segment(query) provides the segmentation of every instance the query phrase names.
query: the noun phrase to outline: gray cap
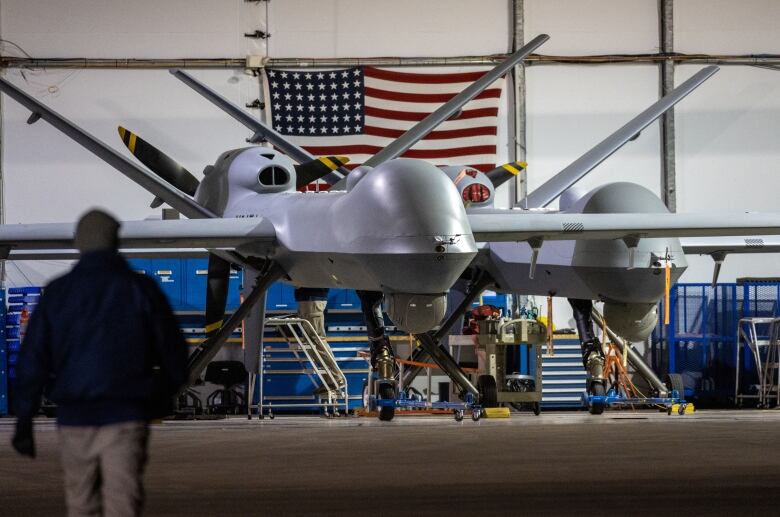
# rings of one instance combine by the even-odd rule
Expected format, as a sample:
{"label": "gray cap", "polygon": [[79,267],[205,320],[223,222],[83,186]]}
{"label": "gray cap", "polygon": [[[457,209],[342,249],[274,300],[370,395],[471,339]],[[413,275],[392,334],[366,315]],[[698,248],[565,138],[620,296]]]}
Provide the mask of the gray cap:
{"label": "gray cap", "polygon": [[93,209],[82,216],[77,223],[74,239],[75,246],[81,254],[97,251],[116,251],[118,248],[118,231],[120,224],[116,219],[104,211]]}

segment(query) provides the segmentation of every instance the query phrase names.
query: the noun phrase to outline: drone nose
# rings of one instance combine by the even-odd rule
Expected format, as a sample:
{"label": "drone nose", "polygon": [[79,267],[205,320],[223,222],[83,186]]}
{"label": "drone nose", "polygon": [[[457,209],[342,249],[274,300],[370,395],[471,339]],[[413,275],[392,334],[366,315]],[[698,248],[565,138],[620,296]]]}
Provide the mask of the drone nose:
{"label": "drone nose", "polygon": [[375,214],[383,218],[383,223],[396,231],[399,236],[404,235],[449,236],[470,234],[470,228],[463,204],[451,180],[440,170],[431,164],[418,160],[402,158],[383,163],[368,173],[352,190],[359,197],[366,198]]}

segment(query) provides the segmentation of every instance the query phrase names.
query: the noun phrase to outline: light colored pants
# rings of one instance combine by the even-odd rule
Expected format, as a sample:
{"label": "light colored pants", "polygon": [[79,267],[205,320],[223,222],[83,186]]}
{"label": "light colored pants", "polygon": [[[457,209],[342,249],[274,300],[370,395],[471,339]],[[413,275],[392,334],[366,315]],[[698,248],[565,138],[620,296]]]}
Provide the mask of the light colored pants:
{"label": "light colored pants", "polygon": [[298,313],[301,318],[311,322],[315,332],[322,337],[326,336],[324,312],[327,305],[327,301],[298,301]]}
{"label": "light colored pants", "polygon": [[136,516],[141,514],[144,498],[142,475],[147,459],[149,428],[147,423],[135,421],[101,426],[59,426],[58,430],[65,484],[66,499],[69,517],[82,516]]}

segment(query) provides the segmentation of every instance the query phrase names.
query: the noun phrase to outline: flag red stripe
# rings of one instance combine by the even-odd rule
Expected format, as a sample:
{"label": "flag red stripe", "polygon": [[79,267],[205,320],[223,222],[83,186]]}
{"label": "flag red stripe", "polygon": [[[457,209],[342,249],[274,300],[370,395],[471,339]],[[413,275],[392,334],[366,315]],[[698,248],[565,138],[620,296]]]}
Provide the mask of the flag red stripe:
{"label": "flag red stripe", "polygon": [[[423,140],[440,140],[454,138],[459,138],[477,136],[482,136],[497,135],[497,130],[496,126],[482,126],[453,130],[446,130],[434,131],[427,135]],[[365,126],[363,134],[367,135],[391,138],[398,138],[406,131],[370,126]]]}
{"label": "flag red stripe", "polygon": [[[430,159],[455,157],[482,154],[496,154],[496,145],[481,145],[479,146],[469,146],[454,148],[437,149],[427,150],[418,150],[412,149],[405,152],[402,156],[407,158]],[[335,155],[368,154],[372,155],[378,153],[383,147],[368,145],[345,145],[343,146],[306,146],[303,148],[312,154],[319,156]]]}
{"label": "flag red stripe", "polygon": [[[364,87],[365,96],[375,98],[386,100],[408,102],[431,103],[443,103],[448,101],[454,97],[457,93],[426,94],[397,92],[368,87]],[[496,98],[500,98],[501,92],[501,88],[492,88],[484,91],[475,97],[475,99]]]}
{"label": "flag red stripe", "polygon": [[432,74],[401,72],[387,70],[370,67],[364,67],[364,76],[373,78],[399,82],[434,84],[474,82],[483,76],[487,72],[472,72],[441,74],[440,73]]}
{"label": "flag red stripe", "polygon": [[[395,120],[414,121],[420,121],[429,115],[429,113],[415,112],[410,112],[391,110],[387,110],[374,107],[366,106],[364,115]],[[482,108],[462,111],[454,117],[448,120],[460,120],[484,117],[494,117],[498,115],[498,107],[494,108]]]}

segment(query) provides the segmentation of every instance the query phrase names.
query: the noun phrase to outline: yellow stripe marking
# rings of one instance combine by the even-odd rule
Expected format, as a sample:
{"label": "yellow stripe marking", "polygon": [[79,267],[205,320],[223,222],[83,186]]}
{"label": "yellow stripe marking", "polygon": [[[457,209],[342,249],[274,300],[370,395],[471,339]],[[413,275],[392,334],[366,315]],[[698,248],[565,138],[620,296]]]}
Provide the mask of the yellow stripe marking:
{"label": "yellow stripe marking", "polygon": [[339,166],[327,157],[321,157],[320,156],[319,161],[326,165],[329,169],[334,170],[338,168]]}
{"label": "yellow stripe marking", "polygon": [[510,164],[506,164],[501,167],[503,168],[514,175],[516,175],[520,173],[520,172],[521,171],[514,167]]}
{"label": "yellow stripe marking", "polygon": [[204,327],[204,331],[207,333],[218,330],[221,326],[222,325],[222,321],[218,321],[207,325]]}
{"label": "yellow stripe marking", "polygon": [[[514,175],[516,175],[520,173],[522,169],[526,169],[528,164],[525,162],[514,162],[514,165],[509,163],[502,165],[502,169],[503,168]],[[513,166],[516,165],[517,167]]]}
{"label": "yellow stripe marking", "polygon": [[124,141],[126,131],[124,127],[119,126],[118,129],[120,136],[120,138]]}
{"label": "yellow stripe marking", "polygon": [[136,136],[134,133],[130,133],[130,136],[128,146],[130,152],[134,154],[135,150],[136,142]]}

